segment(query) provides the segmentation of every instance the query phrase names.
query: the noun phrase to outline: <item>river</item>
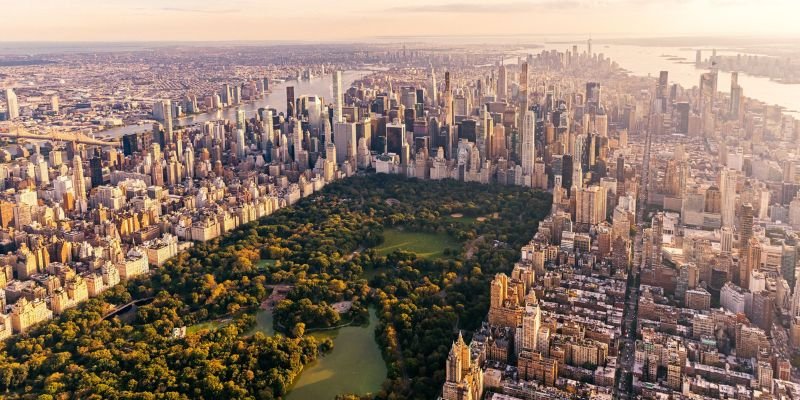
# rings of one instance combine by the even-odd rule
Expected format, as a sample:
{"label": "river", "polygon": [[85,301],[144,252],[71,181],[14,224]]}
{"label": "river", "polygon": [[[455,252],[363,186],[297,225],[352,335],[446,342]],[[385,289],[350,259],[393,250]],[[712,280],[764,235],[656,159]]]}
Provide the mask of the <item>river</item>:
{"label": "river", "polygon": [[[669,71],[669,79],[671,83],[677,83],[687,89],[699,85],[700,75],[708,70],[694,67],[695,50],[684,47],[647,46],[631,45],[607,45],[595,43],[593,47],[593,52],[600,53],[618,63],[620,67],[625,69],[637,76],[650,76],[657,77],[661,70]],[[786,112],[800,118],[800,84],[786,84],[773,81],[766,77],[752,76],[740,71],[738,79],[739,84],[743,89],[745,96],[758,100],[770,105],[778,105],[786,108]],[[543,48],[520,51],[520,53],[530,53],[535,54],[545,50],[556,50],[563,51],[571,48],[573,44],[561,43],[556,44],[545,43]],[[718,87],[721,92],[730,92],[730,72],[720,71],[718,77]],[[713,49],[703,47],[703,59],[710,58]],[[740,53],[734,51],[718,50],[717,55],[735,55]],[[586,42],[575,42],[580,52],[586,51]],[[680,61],[669,60],[663,55],[686,58]]]}
{"label": "river", "polygon": [[[238,107],[231,107],[220,110],[187,116],[175,120],[176,127],[188,126],[193,124],[222,119],[235,120],[237,108],[241,108],[245,110],[248,116],[254,115],[260,107],[271,107],[276,109],[280,112],[286,112],[286,87],[290,86],[294,87],[295,98],[305,95],[319,95],[332,100],[332,84],[331,73],[323,76],[313,78],[309,80],[294,80],[271,84],[271,92],[257,100],[243,104]],[[97,136],[108,136],[116,138],[126,134],[148,131],[152,129],[150,125],[139,125],[134,124],[98,131]],[[342,72],[342,82],[349,86],[353,82],[370,73],[370,71],[360,71],[350,70]]]}

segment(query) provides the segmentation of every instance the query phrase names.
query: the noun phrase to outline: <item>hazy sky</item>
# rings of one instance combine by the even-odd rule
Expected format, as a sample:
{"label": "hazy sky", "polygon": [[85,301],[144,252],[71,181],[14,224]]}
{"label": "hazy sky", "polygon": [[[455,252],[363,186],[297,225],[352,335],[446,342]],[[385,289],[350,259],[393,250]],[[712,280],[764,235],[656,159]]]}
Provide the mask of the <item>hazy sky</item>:
{"label": "hazy sky", "polygon": [[722,35],[726,34],[800,36],[800,0],[469,0],[232,0],[222,1],[200,0],[0,0],[3,17],[0,21],[0,41],[108,41],[131,40],[299,40],[316,41],[365,39],[378,36],[540,34],[552,35],[569,33],[598,35]]}

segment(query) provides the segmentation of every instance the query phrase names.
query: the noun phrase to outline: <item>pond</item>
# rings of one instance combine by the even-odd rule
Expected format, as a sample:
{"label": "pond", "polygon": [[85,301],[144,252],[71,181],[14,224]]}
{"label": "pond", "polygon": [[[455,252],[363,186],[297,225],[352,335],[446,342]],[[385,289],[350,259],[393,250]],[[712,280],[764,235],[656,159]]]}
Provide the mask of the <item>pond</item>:
{"label": "pond", "polygon": [[387,375],[387,369],[379,347],[375,339],[375,330],[378,320],[375,310],[370,307],[369,314],[369,324],[365,326],[352,326],[341,328],[337,330],[316,332],[308,334],[319,338],[330,337],[334,343],[333,352],[306,366],[293,385],[285,400],[334,399],[336,395],[352,393],[362,395],[379,391]]}

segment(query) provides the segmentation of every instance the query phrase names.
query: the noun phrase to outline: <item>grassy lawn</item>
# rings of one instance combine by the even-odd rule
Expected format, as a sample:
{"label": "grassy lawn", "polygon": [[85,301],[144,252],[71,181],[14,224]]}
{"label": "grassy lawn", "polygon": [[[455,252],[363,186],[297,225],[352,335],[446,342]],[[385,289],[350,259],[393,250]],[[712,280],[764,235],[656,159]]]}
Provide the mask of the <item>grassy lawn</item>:
{"label": "grassy lawn", "polygon": [[264,270],[268,267],[272,267],[276,264],[276,260],[272,259],[263,259],[258,262],[256,266],[258,270]]}
{"label": "grassy lawn", "polygon": [[452,215],[448,215],[440,217],[445,221],[467,225],[471,225],[477,223],[477,217],[457,216],[461,214],[454,214]]}
{"label": "grassy lawn", "polygon": [[227,324],[228,322],[215,321],[211,320],[213,321],[208,321],[193,325],[187,327],[187,334],[194,334],[204,330],[215,330]]}
{"label": "grassy lawn", "polygon": [[386,228],[383,234],[384,238],[384,242],[374,249],[381,255],[385,255],[398,250],[408,251],[416,253],[419,257],[431,259],[441,257],[445,248],[456,250],[461,248],[461,244],[447,234],[437,234],[405,231],[397,228]]}

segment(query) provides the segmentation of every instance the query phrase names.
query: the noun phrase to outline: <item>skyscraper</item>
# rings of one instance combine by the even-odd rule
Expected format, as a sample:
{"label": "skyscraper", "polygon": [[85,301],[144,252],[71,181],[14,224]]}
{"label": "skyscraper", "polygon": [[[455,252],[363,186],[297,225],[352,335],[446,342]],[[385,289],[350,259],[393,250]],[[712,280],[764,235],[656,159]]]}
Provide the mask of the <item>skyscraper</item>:
{"label": "skyscraper", "polygon": [[350,161],[351,166],[355,165],[356,151],[356,128],[355,123],[342,122],[334,124],[334,136],[333,140],[336,147],[336,159],[337,164],[341,164],[345,161]]}
{"label": "skyscraper", "polygon": [[667,106],[669,95],[669,86],[668,71],[660,71],[656,92],[657,108],[658,112],[665,113],[667,112]]}
{"label": "skyscraper", "polygon": [[738,83],[738,72],[733,71],[735,72],[731,72],[731,88],[730,95],[729,114],[731,118],[738,119],[740,115],[742,108],[743,89]]}
{"label": "skyscraper", "polygon": [[236,116],[237,128],[238,129],[246,130],[246,114],[245,110],[241,108],[237,108]]}
{"label": "skyscraper", "polygon": [[438,90],[436,77],[435,73],[435,69],[431,66],[431,100],[432,104],[436,105],[438,100]]}
{"label": "skyscraper", "polygon": [[342,92],[342,78],[341,71],[337,70],[332,74],[333,84],[333,108],[334,106],[333,115],[333,121],[334,125],[337,123],[342,122],[342,103],[343,99]]}
{"label": "skyscraper", "polygon": [[499,67],[498,74],[497,87],[496,94],[499,101],[505,100],[507,95],[507,86],[508,88],[507,79],[507,71],[506,66],[502,65]]}
{"label": "skyscraper", "polygon": [[246,150],[245,133],[243,129],[236,129],[236,142],[237,160],[244,160]]}
{"label": "skyscraper", "polygon": [[587,108],[590,113],[595,113],[599,108],[601,100],[601,88],[600,83],[596,82],[587,82],[586,87],[585,100]]}
{"label": "skyscraper", "polygon": [[272,110],[265,110],[265,115],[262,122],[263,127],[262,132],[261,143],[262,151],[266,153],[268,151],[274,136],[274,130],[273,123]]}
{"label": "skyscraper", "polygon": [[85,180],[83,174],[83,168],[81,156],[76,153],[73,159],[73,186],[76,198],[76,208],[82,212],[86,212],[88,207],[87,200]]}
{"label": "skyscraper", "polygon": [[445,75],[445,90],[444,99],[445,103],[444,107],[445,121],[444,123],[449,126],[452,126],[454,123],[454,117],[453,102],[450,77],[450,72],[446,70]]}
{"label": "skyscraper", "polygon": [[7,88],[5,92],[6,97],[7,113],[7,119],[11,120],[15,119],[19,117],[19,110],[18,99],[13,89],[14,88]]}
{"label": "skyscraper", "polygon": [[286,86],[286,102],[287,106],[286,117],[289,118],[294,116],[295,102],[294,86]]}
{"label": "skyscraper", "polygon": [[405,140],[405,131],[406,133],[405,125],[400,123],[389,123],[386,126],[385,138],[386,146],[385,152],[389,153],[400,154],[402,149],[402,145]]}
{"label": "skyscraper", "polygon": [[528,81],[529,77],[528,70],[528,63],[522,63],[520,72],[519,81],[520,98],[521,102],[520,105],[521,115],[523,118],[528,108]]}
{"label": "skyscraper", "polygon": [[292,142],[294,151],[293,154],[295,162],[299,162],[300,158],[300,154],[302,150],[302,140],[303,136],[302,131],[302,124],[300,121],[296,121],[292,137]]}
{"label": "skyscraper", "polygon": [[522,171],[524,175],[529,176],[533,174],[533,169],[535,158],[535,134],[536,116],[533,111],[526,111],[523,118],[522,131],[521,133],[522,137],[521,157],[522,161]]}
{"label": "skyscraper", "polygon": [[164,139],[165,143],[172,143],[173,139],[173,126],[172,103],[170,99],[164,99],[154,103],[152,113],[154,118],[162,122],[164,126]]}
{"label": "skyscraper", "polygon": [[732,228],[734,224],[735,212],[736,180],[736,174],[731,169],[723,169],[720,174],[721,211],[722,225],[724,227]]}

